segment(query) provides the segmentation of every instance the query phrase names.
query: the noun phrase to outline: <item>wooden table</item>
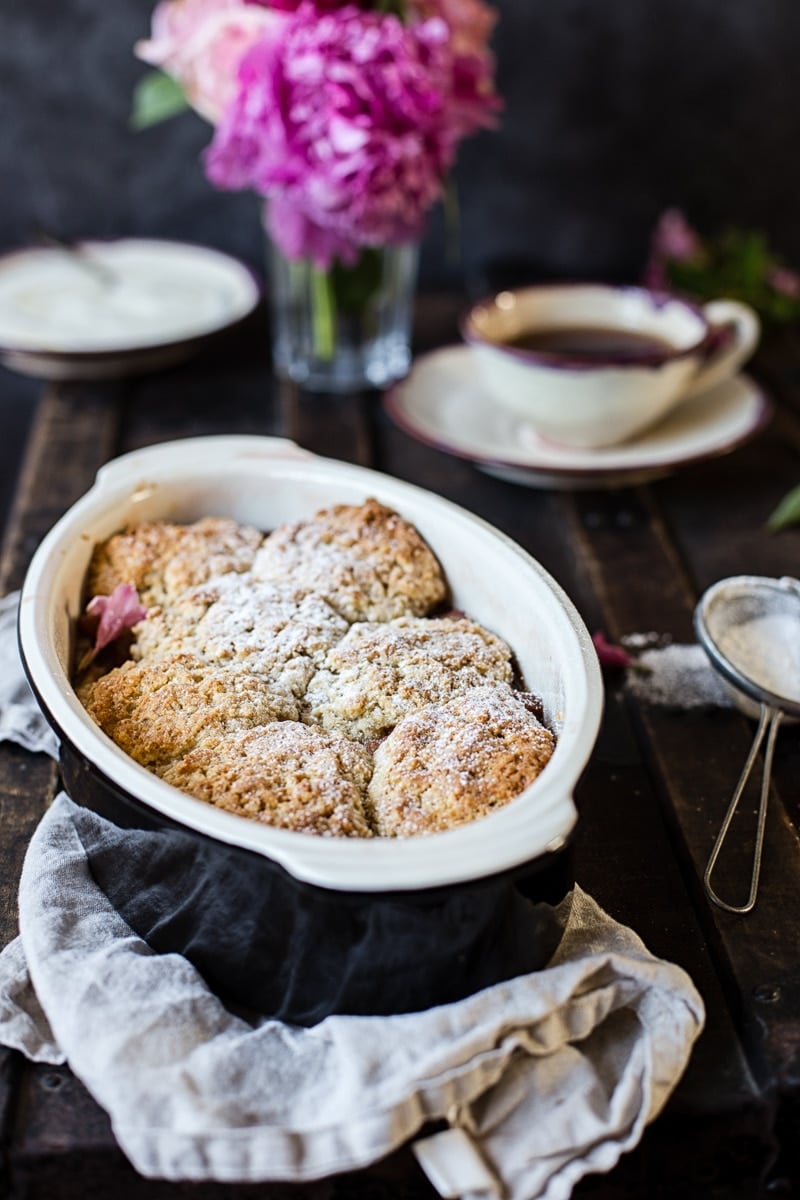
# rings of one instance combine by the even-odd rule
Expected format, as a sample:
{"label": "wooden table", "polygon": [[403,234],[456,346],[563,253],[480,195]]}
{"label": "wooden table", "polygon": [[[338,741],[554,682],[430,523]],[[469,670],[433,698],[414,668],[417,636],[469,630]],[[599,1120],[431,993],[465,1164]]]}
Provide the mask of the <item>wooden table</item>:
{"label": "wooden table", "polygon": [[[277,387],[267,367],[266,338],[260,315],[212,353],[163,375],[118,384],[45,387],[34,416],[4,548],[0,583],[4,592],[19,585],[32,552],[52,523],[90,484],[99,465],[120,452],[172,438],[213,433],[284,433],[314,451],[378,468],[441,493],[488,519],[526,547],[569,592],[591,630],[603,630],[612,639],[636,631],[655,631],[683,643],[693,640],[691,615],[699,593],[712,582],[728,574],[796,575],[800,569],[800,529],[768,536],[764,520],[787,489],[800,481],[800,342],[773,344],[755,366],[778,403],[771,427],[747,447],[652,485],[613,492],[560,493],[514,487],[416,442],[390,424],[376,397],[313,397]],[[800,728],[785,728],[779,736],[758,906],[749,917],[733,917],[707,904],[699,881],[754,730],[750,722],[730,709],[676,711],[639,704],[620,679],[609,679],[602,735],[579,789],[578,881],[616,918],[634,927],[652,950],[688,969],[704,997],[709,1018],[688,1070],[665,1112],[610,1176],[585,1179],[575,1195],[602,1197],[717,1197],[784,1196],[800,1192],[800,842],[791,818],[800,819]],[[68,1070],[33,1066],[4,1051],[0,1060],[1,1193],[14,1199],[199,1197],[203,1200],[298,1197],[311,1200],[433,1197],[407,1149],[365,1172],[300,1187],[166,1184],[139,1179],[116,1146],[107,1118]],[[0,882],[0,939],[16,934],[16,885],[27,840],[57,788],[57,769],[44,758],[6,745],[0,748],[0,810],[3,872]],[[453,340],[460,297],[434,296],[419,301],[417,349]],[[755,800],[737,823],[719,884],[737,895],[748,892],[747,844]]]}

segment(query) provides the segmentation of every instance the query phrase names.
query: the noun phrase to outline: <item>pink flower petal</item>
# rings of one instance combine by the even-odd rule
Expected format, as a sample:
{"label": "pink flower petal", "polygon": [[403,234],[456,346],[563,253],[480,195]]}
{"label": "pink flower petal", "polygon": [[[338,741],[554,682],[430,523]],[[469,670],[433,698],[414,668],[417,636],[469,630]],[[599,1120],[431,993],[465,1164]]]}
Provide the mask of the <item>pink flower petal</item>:
{"label": "pink flower petal", "polygon": [[777,266],[768,271],[767,281],[774,291],[790,298],[800,298],[800,276],[789,268]]}
{"label": "pink flower petal", "polygon": [[633,659],[621,646],[608,642],[602,632],[598,632],[593,635],[592,639],[601,667],[609,669],[624,669],[633,665]]}
{"label": "pink flower petal", "polygon": [[206,119],[215,123],[235,94],[238,65],[245,52],[257,41],[277,32],[285,19],[269,7],[245,4],[242,0],[161,0],[153,13],[151,38],[137,42],[135,50],[139,58],[167,72],[181,85],[190,103]]}
{"label": "pink flower petal", "polygon": [[673,208],[665,211],[660,218],[654,233],[652,247],[653,255],[664,260],[680,262],[688,261],[695,257],[701,248],[701,241],[698,234],[689,224],[684,214],[678,209]]}
{"label": "pink flower petal", "polygon": [[127,630],[146,618],[147,610],[142,607],[135,587],[129,583],[122,583],[117,586],[109,596],[100,595],[93,597],[86,607],[86,614],[99,617],[92,657]]}

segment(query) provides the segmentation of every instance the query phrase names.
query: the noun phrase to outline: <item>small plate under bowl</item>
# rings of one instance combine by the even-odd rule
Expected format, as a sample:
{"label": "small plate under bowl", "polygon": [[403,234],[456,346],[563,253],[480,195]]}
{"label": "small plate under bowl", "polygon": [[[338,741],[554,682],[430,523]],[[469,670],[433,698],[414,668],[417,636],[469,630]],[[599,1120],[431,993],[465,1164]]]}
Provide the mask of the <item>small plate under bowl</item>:
{"label": "small plate under bowl", "polygon": [[255,308],[261,296],[261,286],[246,265],[214,249],[178,242],[142,239],[82,242],[72,246],[46,246],[18,251],[0,258],[0,361],[10,368],[35,377],[56,380],[117,378],[159,369],[191,356],[209,337],[239,322]]}
{"label": "small plate under bowl", "polygon": [[557,445],[539,437],[534,430],[492,401],[483,391],[471,348],[457,344],[418,358],[408,377],[387,394],[384,404],[393,421],[412,436],[442,451],[467,460],[486,473],[529,487],[568,489],[608,488],[634,485],[667,476],[681,467],[732,451],[750,439],[768,423],[773,406],[761,389],[743,373],[697,397],[686,401],[655,426],[631,441],[591,451]]}

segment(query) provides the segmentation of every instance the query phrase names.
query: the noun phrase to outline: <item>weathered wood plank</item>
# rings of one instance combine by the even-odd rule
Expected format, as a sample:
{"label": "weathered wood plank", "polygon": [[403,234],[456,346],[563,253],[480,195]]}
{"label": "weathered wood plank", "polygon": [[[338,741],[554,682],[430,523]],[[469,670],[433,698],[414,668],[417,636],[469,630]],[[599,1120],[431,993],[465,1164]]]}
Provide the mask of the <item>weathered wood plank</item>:
{"label": "weathered wood plank", "polygon": [[98,468],[113,454],[119,423],[118,389],[110,386],[101,391],[82,385],[51,386],[44,393],[31,431],[15,500],[9,520],[0,569],[0,592],[5,593],[20,586],[30,558],[44,535],[66,510],[90,485]]}
{"label": "weathered wood plank", "polygon": [[[89,487],[97,469],[111,454],[119,420],[115,400],[78,386],[48,388],[40,401],[25,454],[18,487],[8,526],[0,569],[0,591],[4,593],[20,585],[31,556],[43,536],[66,508]],[[57,768],[45,755],[33,755],[13,745],[0,745],[0,839],[3,849],[3,871],[0,875],[0,944],[4,945],[17,933],[17,886],[28,841],[56,790]],[[5,1169],[12,1116],[17,1108],[18,1086],[28,1070],[17,1056],[3,1050],[0,1062],[0,1173]]]}
{"label": "weathered wood plank", "polygon": [[13,745],[1,745],[0,750],[0,839],[3,850],[3,870],[0,882],[0,947],[11,940],[17,934],[17,884],[30,837],[53,796],[57,780],[57,765],[45,755],[32,753]]}
{"label": "weathered wood plank", "polygon": [[220,346],[174,370],[138,380],[131,384],[130,399],[126,405],[118,442],[118,453],[157,443],[190,437],[231,434],[269,435],[278,432],[278,412],[275,383],[269,371],[267,336],[261,322],[254,319],[234,337],[224,339]]}
{"label": "weathered wood plank", "polygon": [[279,432],[313,453],[354,463],[363,466],[372,466],[374,460],[371,409],[375,401],[370,392],[349,396],[305,393],[291,383],[281,383],[278,388],[280,412]]}
{"label": "weathered wood plank", "polygon": [[800,572],[800,526],[778,534],[769,533],[765,526],[768,517],[789,488],[800,482],[800,447],[795,451],[769,430],[755,442],[731,455],[695,468],[658,486],[657,493],[663,519],[668,525],[676,546],[697,591],[701,592],[717,580],[731,574],[775,575]]}
{"label": "weathered wood plank", "polygon": [[14,1114],[14,1103],[18,1088],[19,1073],[23,1065],[23,1061],[20,1055],[3,1047],[0,1051],[0,1195],[8,1196],[10,1189],[8,1174],[8,1146],[11,1139]]}
{"label": "weathered wood plank", "polygon": [[[113,447],[118,421],[115,404],[95,393],[89,394],[81,387],[49,388],[43,396],[25,456],[17,496],[11,516],[0,571],[0,587],[4,591],[19,586],[36,545],[63,511],[86,490]],[[0,936],[4,944],[16,930],[16,886],[23,854],[31,833],[52,796],[57,777],[55,765],[44,756],[34,756],[14,746],[0,746],[0,825],[7,868],[0,883]]]}
{"label": "weathered wood plank", "polygon": [[0,472],[0,529],[4,528],[17,490],[17,474],[22,461],[29,432],[35,417],[42,389],[40,382],[4,369],[0,378],[0,426],[3,431],[3,442],[0,451],[3,466]]}
{"label": "weathered wood plank", "polygon": [[[643,749],[660,781],[666,812],[690,865],[690,881],[700,917],[736,1015],[747,1038],[752,1064],[763,1080],[782,1085],[797,1081],[797,1056],[800,1049],[800,982],[796,969],[796,932],[792,914],[798,864],[798,838],[777,804],[767,828],[761,895],[755,912],[746,918],[732,917],[706,903],[699,884],[718,827],[744,761],[752,732],[749,722],[735,712],[695,710],[689,713],[642,705],[629,700],[640,730]],[[611,636],[652,629],[681,641],[691,639],[691,615],[697,595],[688,571],[669,536],[648,492],[640,505],[630,506],[631,520],[618,522],[619,500],[613,496],[577,496],[573,502],[583,528],[576,527],[575,540],[595,580]],[[747,841],[734,830],[731,851],[720,865],[719,887],[738,896],[748,891]],[[704,498],[708,508],[717,503],[721,525],[725,506],[711,489]]]}
{"label": "weathered wood plank", "polygon": [[748,372],[764,384],[769,392],[777,398],[782,407],[796,418],[792,428],[800,430],[800,339],[796,326],[781,331],[773,330],[766,335],[754,359],[748,367]]}

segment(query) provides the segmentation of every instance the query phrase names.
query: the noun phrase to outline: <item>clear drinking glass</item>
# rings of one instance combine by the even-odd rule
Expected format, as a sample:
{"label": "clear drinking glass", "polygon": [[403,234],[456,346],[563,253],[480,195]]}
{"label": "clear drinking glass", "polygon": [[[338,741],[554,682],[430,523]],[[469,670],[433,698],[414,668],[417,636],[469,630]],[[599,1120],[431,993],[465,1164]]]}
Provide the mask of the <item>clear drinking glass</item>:
{"label": "clear drinking glass", "polygon": [[328,270],[319,270],[309,260],[292,261],[285,258],[272,242],[268,242],[268,257],[274,369],[281,378],[290,379],[309,390],[342,393],[387,385],[406,375],[411,359],[410,339],[418,256],[417,245],[366,249],[351,268],[338,263]]}

